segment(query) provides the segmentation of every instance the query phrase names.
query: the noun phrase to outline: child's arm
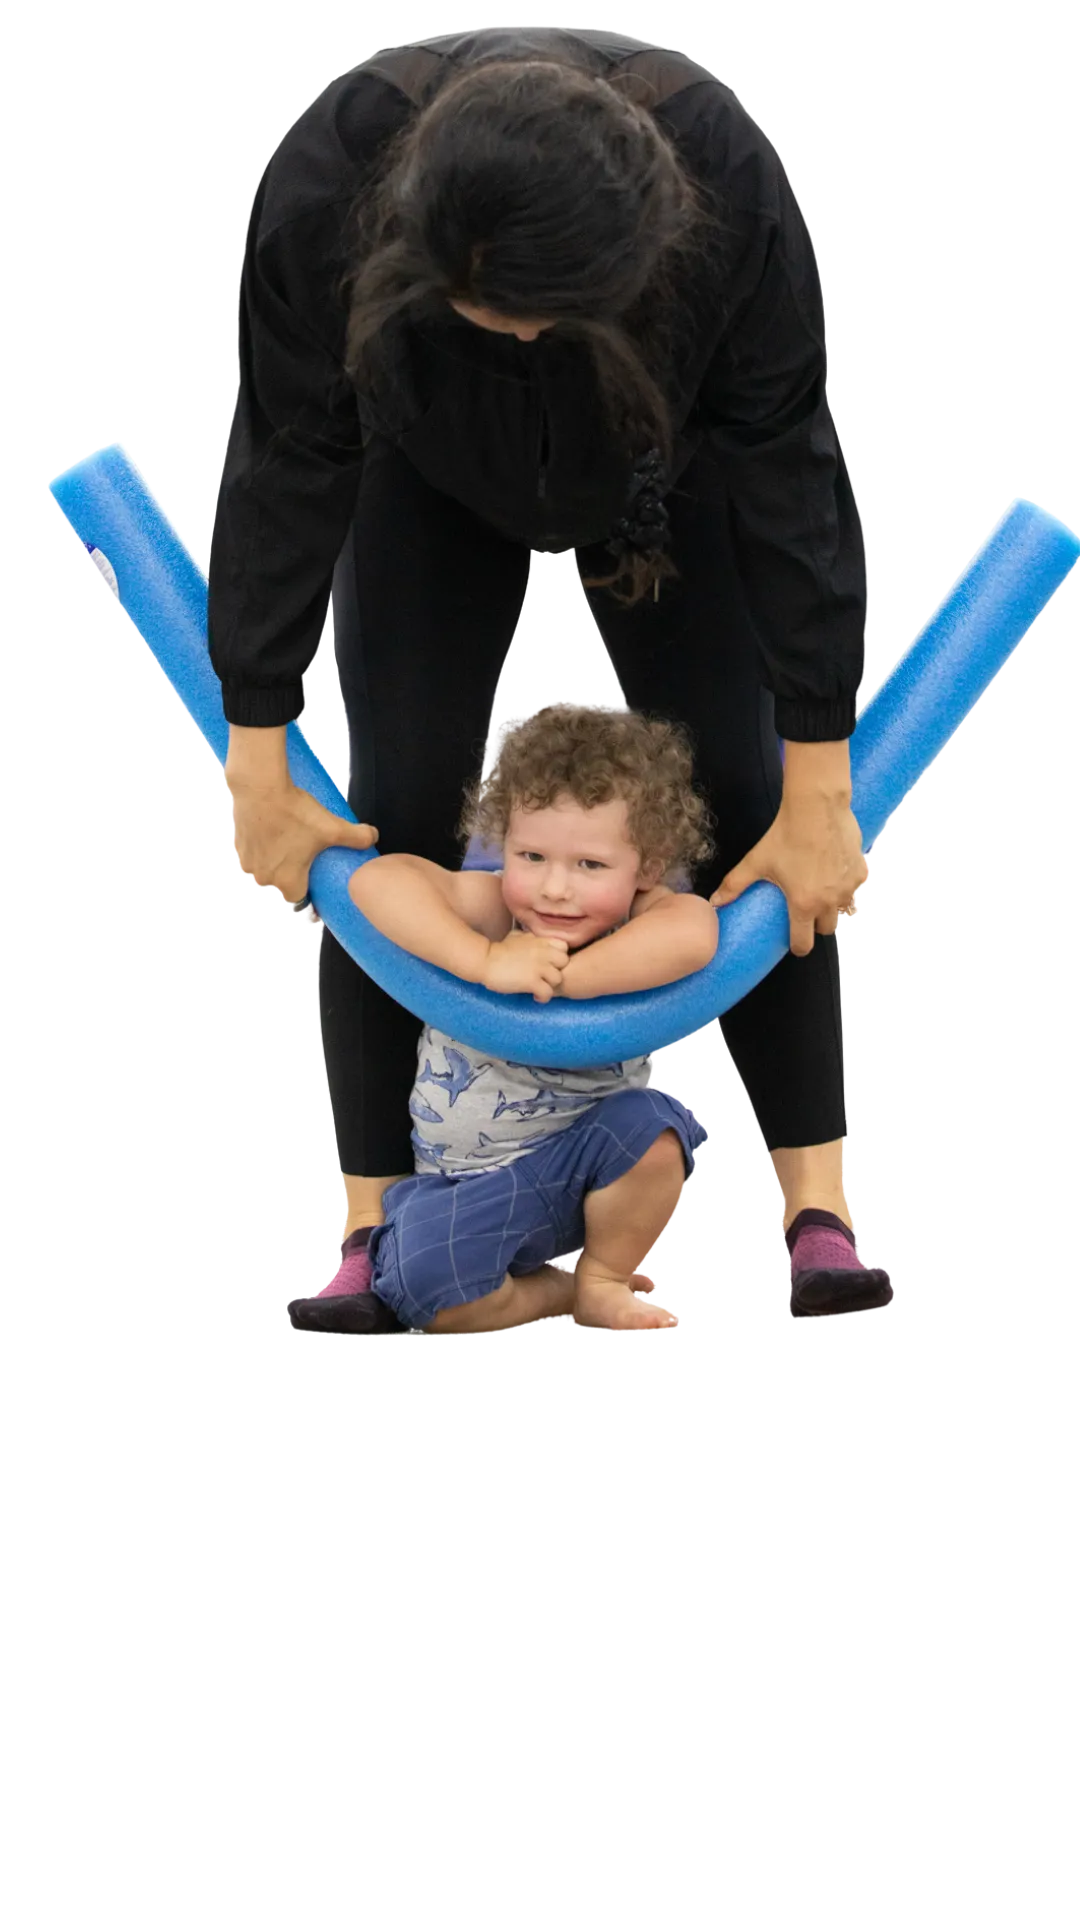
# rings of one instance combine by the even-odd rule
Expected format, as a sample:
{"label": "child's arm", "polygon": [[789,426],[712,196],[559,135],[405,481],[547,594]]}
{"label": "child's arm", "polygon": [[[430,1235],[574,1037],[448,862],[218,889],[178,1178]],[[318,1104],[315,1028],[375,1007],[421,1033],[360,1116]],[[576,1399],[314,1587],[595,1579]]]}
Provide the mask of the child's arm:
{"label": "child's arm", "polygon": [[628,924],[571,955],[560,982],[559,997],[576,999],[641,990],[675,981],[704,967],[713,957],[719,943],[718,911],[699,896],[657,887],[637,898]]}
{"label": "child's arm", "polygon": [[453,872],[412,854],[385,854],[362,864],[349,880],[349,896],[378,930],[409,952],[471,982],[482,983],[492,942],[500,941],[509,933],[513,920],[503,901],[499,875],[479,871]]}

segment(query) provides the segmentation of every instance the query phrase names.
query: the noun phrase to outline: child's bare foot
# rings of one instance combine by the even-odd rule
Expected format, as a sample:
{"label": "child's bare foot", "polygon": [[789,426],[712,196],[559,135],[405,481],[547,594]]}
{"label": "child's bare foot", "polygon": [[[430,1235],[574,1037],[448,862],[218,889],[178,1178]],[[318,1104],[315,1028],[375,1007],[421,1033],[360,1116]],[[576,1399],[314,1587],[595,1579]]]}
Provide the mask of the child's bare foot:
{"label": "child's bare foot", "polygon": [[574,1318],[578,1324],[618,1330],[653,1329],[677,1325],[676,1317],[660,1307],[637,1302],[634,1296],[639,1292],[652,1292],[654,1283],[644,1274],[618,1275],[597,1261],[582,1254],[575,1268]]}

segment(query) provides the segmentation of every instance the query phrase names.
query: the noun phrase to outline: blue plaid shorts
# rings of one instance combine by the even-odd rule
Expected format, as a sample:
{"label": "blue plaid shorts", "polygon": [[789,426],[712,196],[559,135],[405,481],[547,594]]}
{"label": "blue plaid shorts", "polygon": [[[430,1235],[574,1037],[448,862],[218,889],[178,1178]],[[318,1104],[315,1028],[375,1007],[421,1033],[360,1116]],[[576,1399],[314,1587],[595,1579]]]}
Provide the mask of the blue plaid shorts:
{"label": "blue plaid shorts", "polygon": [[547,1262],[584,1247],[584,1198],[589,1191],[607,1186],[634,1167],[662,1131],[673,1128],[682,1143],[687,1179],[694,1168],[694,1151],[708,1136],[691,1112],[672,1097],[645,1087],[607,1095],[541,1145],[504,1166],[469,1175],[421,1174],[397,1182],[384,1193],[385,1223],[372,1229],[368,1244],[375,1293],[410,1327],[424,1327],[442,1308],[477,1299],[501,1286],[506,1276],[531,1273]]}

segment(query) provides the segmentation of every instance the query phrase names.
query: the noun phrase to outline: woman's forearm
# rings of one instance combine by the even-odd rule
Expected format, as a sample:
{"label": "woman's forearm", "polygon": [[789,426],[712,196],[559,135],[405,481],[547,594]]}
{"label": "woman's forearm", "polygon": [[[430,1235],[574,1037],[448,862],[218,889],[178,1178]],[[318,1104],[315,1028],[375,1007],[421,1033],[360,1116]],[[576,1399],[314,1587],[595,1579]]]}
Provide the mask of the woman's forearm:
{"label": "woman's forearm", "polygon": [[289,787],[293,784],[288,767],[287,729],[282,726],[230,726],[229,731],[229,752],[225,757],[225,786],[230,787]]}
{"label": "woman's forearm", "polygon": [[849,739],[839,741],[817,742],[784,742],[783,799],[787,801],[813,797],[832,799],[850,804],[852,789]]}

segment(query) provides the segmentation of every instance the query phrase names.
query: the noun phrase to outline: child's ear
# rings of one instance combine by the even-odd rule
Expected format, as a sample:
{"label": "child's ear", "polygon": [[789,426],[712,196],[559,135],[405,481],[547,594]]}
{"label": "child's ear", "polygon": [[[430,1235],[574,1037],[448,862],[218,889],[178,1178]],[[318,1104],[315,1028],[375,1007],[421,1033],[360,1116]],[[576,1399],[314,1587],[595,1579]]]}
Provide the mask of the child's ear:
{"label": "child's ear", "polygon": [[647,865],[640,868],[638,886],[638,891],[648,891],[658,885],[663,877],[665,869],[663,860],[655,859]]}

